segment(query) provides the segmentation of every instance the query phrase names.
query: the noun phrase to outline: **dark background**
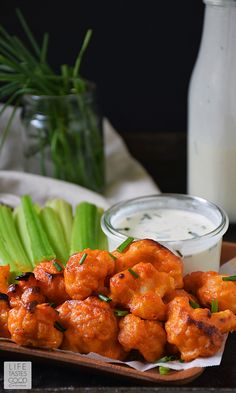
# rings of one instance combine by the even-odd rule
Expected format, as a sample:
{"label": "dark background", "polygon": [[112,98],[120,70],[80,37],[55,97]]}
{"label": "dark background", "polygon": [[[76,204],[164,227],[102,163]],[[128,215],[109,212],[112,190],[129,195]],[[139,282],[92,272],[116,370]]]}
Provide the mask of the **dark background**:
{"label": "dark background", "polygon": [[49,55],[49,61],[55,70],[63,63],[72,65],[79,50],[85,33],[88,28],[93,28],[93,35],[82,65],[82,76],[94,81],[98,86],[100,104],[103,114],[109,118],[117,130],[123,132],[177,132],[186,131],[186,116],[187,92],[190,75],[197,55],[201,34],[203,18],[204,6],[201,0],[164,1],[152,0],[65,0],[61,1],[49,0],[35,0],[31,1],[21,0],[0,1],[0,23],[11,33],[24,37],[14,10],[18,6],[22,11],[36,37],[40,41],[44,32],[49,32],[50,36]]}

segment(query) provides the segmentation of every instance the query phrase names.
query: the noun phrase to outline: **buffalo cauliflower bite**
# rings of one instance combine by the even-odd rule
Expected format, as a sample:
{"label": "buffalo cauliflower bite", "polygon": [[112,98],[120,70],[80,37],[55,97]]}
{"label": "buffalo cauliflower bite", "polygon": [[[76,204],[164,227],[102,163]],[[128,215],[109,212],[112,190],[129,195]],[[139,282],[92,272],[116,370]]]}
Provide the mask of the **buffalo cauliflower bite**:
{"label": "buffalo cauliflower bite", "polygon": [[10,334],[8,328],[8,316],[10,309],[8,298],[8,296],[4,293],[0,293],[0,337],[9,338],[10,338]]}
{"label": "buffalo cauliflower bite", "polygon": [[67,294],[65,289],[64,274],[63,275],[64,269],[61,263],[57,261],[54,260],[47,262],[46,261],[39,264],[34,268],[34,274],[39,286],[49,302],[52,302],[58,305],[69,299],[69,295]]}
{"label": "buffalo cauliflower bite", "polygon": [[214,355],[220,348],[224,340],[224,333],[235,330],[236,326],[236,316],[229,310],[212,314],[210,310],[201,308],[193,309],[189,304],[189,299],[186,297],[175,297],[168,305],[168,319],[165,325],[167,336],[167,340],[170,344],[174,344],[180,352],[182,361],[191,361],[198,357],[206,357]]}
{"label": "buffalo cauliflower bite", "polygon": [[25,304],[29,303],[33,301],[37,301],[37,303],[41,303],[45,302],[45,297],[40,288],[39,283],[32,272],[28,272],[16,277],[16,280],[19,282],[16,284],[12,284],[8,287],[7,294],[9,298],[10,306],[15,307],[21,306],[22,302]]}
{"label": "buffalo cauliflower bite", "polygon": [[154,321],[143,320],[140,318],[131,314],[130,314],[121,319],[119,324],[120,328],[118,339],[124,350],[128,352],[134,349],[138,350],[142,355],[146,361],[152,362],[159,359],[163,356],[166,342],[166,333],[160,322]]}
{"label": "buffalo cauliflower bite", "polygon": [[162,300],[163,296],[174,289],[174,279],[166,273],[157,271],[151,263],[142,263],[142,262],[113,276],[110,280],[110,291],[113,302],[124,307],[128,307],[133,314],[144,319],[155,320],[166,320],[166,306]]}
{"label": "buffalo cauliflower bite", "polygon": [[198,303],[198,299],[193,295],[189,293],[183,289],[174,289],[173,291],[169,292],[165,295],[163,299],[164,303],[168,303],[176,297],[187,297],[189,300],[190,301],[197,303]]}
{"label": "buffalo cauliflower bite", "polygon": [[0,266],[0,293],[7,293],[8,285],[10,284],[8,284],[10,276],[10,266],[8,265],[4,265],[6,266]]}
{"label": "buffalo cauliflower bite", "polygon": [[145,239],[132,242],[122,253],[116,250],[112,253],[116,258],[116,273],[132,267],[136,264],[140,262],[144,262],[151,263],[158,271],[168,273],[174,280],[176,288],[183,288],[183,263],[180,257],[177,256],[167,248],[155,241],[150,239]]}
{"label": "buffalo cauliflower bite", "polygon": [[66,292],[69,294],[72,299],[83,300],[95,293],[107,293],[106,284],[106,279],[114,273],[115,263],[113,259],[107,251],[85,249],[84,251],[71,256],[67,264],[64,272]]}
{"label": "buffalo cauliflower bite", "polygon": [[20,345],[36,347],[58,348],[61,344],[64,334],[55,327],[58,320],[58,314],[48,303],[38,304],[36,302],[32,302],[22,306],[14,308],[9,311],[8,324],[8,328],[13,341]]}
{"label": "buffalo cauliflower bite", "polygon": [[184,278],[184,283],[186,290],[191,291],[196,295],[202,305],[206,307],[211,307],[212,300],[217,300],[219,309],[221,311],[229,309],[236,315],[236,281],[224,281],[222,277],[227,277],[226,275],[222,275],[216,272],[211,271],[207,272],[202,272],[198,271],[187,275]]}
{"label": "buffalo cauliflower bite", "polygon": [[118,324],[110,305],[102,301],[95,297],[90,297],[83,301],[77,300],[67,301],[57,308],[61,324],[67,329],[64,334],[64,339],[62,345],[62,349],[83,353],[95,352],[101,355],[116,359],[122,359],[124,354],[122,348],[117,339],[118,335]]}

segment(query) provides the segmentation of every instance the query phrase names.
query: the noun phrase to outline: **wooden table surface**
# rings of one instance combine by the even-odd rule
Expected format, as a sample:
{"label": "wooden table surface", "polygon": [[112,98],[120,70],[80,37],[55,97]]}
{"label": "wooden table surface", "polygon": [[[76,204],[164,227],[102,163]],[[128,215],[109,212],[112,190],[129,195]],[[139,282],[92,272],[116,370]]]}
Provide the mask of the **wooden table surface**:
{"label": "wooden table surface", "polygon": [[[146,387],[120,378],[95,375],[89,372],[81,371],[77,368],[71,367],[67,368],[57,365],[43,363],[33,362],[33,387],[32,392],[62,392],[66,391],[95,393],[105,393],[109,392],[124,393],[130,392],[135,393],[141,391],[145,393],[160,392],[164,393],[201,392],[232,392],[236,391],[236,333],[229,336],[222,361],[222,364],[218,367],[210,367],[205,370],[202,375],[185,387],[175,386],[168,387],[164,386],[152,386]],[[176,134],[170,133],[152,134],[148,133],[136,134],[122,134],[131,152],[147,169],[153,177],[163,192],[171,192],[186,193],[186,139],[185,134]],[[231,225],[224,238],[225,240],[236,242],[236,225]],[[1,360],[24,360],[5,353],[0,353]],[[0,369],[0,385],[3,392],[3,366]]]}

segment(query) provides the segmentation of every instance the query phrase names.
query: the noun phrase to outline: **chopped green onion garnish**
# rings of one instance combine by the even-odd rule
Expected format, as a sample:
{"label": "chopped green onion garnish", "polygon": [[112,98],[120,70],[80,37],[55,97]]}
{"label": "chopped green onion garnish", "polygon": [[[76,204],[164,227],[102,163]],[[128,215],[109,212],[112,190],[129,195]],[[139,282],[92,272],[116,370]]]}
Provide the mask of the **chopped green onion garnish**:
{"label": "chopped green onion garnish", "polygon": [[55,261],[53,264],[55,268],[56,268],[58,272],[61,272],[63,270],[59,263]]}
{"label": "chopped green onion garnish", "polygon": [[217,299],[213,299],[211,303],[211,313],[219,312],[218,311],[218,300]]}
{"label": "chopped green onion garnish", "polygon": [[168,362],[174,360],[176,360],[176,356],[175,355],[171,355],[169,356],[165,356],[161,358],[154,362],[157,363],[161,362],[163,363]]}
{"label": "chopped green onion garnish", "polygon": [[170,369],[166,367],[160,366],[159,368],[159,372],[161,375],[165,375],[169,373],[170,371]]}
{"label": "chopped green onion garnish", "polygon": [[54,323],[54,327],[58,330],[62,332],[65,332],[67,329],[60,324],[61,323],[57,321]]}
{"label": "chopped green onion garnish", "polygon": [[81,266],[84,262],[87,256],[87,253],[84,253],[81,258],[79,262],[79,263]]}
{"label": "chopped green onion garnish", "polygon": [[128,313],[129,315],[129,311],[121,310],[114,310],[114,314],[118,317],[122,317],[127,315]]}
{"label": "chopped green onion garnish", "polygon": [[194,237],[195,239],[195,237],[199,237],[199,233],[198,235],[197,233],[192,231],[188,231],[188,233]]}
{"label": "chopped green onion garnish", "polygon": [[228,276],[222,277],[222,280],[225,281],[236,281],[236,275],[231,275],[233,276]]}
{"label": "chopped green onion garnish", "polygon": [[131,268],[128,269],[129,273],[131,273],[135,278],[139,278],[139,275]]}
{"label": "chopped green onion garnish", "polygon": [[189,302],[190,306],[194,309],[200,308],[200,305],[192,300],[190,298]]}
{"label": "chopped green onion garnish", "polygon": [[98,294],[98,298],[103,301],[107,302],[107,303],[112,301],[112,299],[104,295],[100,294]]}
{"label": "chopped green onion garnish", "polygon": [[114,260],[118,259],[117,258],[116,256],[109,252],[110,257]]}
{"label": "chopped green onion garnish", "polygon": [[49,306],[53,308],[57,307],[56,306],[56,304],[52,302],[53,303],[49,303]]}
{"label": "chopped green onion garnish", "polygon": [[117,247],[117,251],[122,252],[133,242],[134,238],[132,237],[128,237],[126,240]]}
{"label": "chopped green onion garnish", "polygon": [[182,259],[183,255],[179,250],[175,250],[178,255],[179,255]]}

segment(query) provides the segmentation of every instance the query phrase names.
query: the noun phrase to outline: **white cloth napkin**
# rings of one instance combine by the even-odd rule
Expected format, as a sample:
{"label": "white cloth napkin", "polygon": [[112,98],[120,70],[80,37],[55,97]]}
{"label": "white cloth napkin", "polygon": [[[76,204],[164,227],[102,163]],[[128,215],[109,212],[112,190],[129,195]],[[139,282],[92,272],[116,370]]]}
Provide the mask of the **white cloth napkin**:
{"label": "white cloth napkin", "polygon": [[[72,184],[53,179],[25,174],[19,173],[23,171],[23,152],[21,138],[22,132],[22,128],[20,120],[20,110],[18,110],[12,124],[11,129],[0,155],[0,192],[19,194],[30,193],[34,199],[39,201],[51,197],[63,197],[68,199],[72,203],[85,199],[99,203],[102,199],[104,204],[110,205],[121,200],[127,199],[140,196],[155,194],[160,192],[157,186],[142,165],[131,156],[121,136],[116,132],[107,119],[103,119],[106,165],[106,173],[107,185],[104,194],[104,200],[101,196],[86,189]],[[0,118],[0,133],[2,133],[11,112],[13,108],[8,108]]]}

